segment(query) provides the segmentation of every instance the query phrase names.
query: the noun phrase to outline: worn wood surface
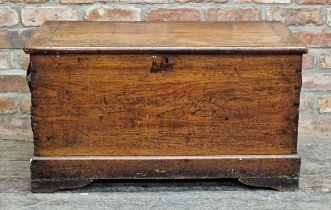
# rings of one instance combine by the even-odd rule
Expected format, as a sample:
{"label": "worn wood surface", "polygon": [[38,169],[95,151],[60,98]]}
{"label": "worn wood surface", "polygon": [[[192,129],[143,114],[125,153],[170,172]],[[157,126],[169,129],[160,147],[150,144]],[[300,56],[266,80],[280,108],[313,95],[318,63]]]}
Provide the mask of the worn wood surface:
{"label": "worn wood surface", "polygon": [[220,156],[156,156],[152,157],[140,156],[134,156],[88,157],[33,157],[31,164],[31,170],[32,188],[34,192],[51,192],[56,190],[83,186],[91,183],[92,179],[201,179],[224,178],[242,178],[243,183],[254,186],[260,186],[273,188],[281,190],[294,190],[298,188],[298,180],[300,169],[300,157],[297,155],[273,155],[237,156],[239,155],[227,156],[224,155]]}
{"label": "worn wood surface", "polygon": [[132,157],[128,156],[94,157],[33,157],[31,167],[32,179],[57,179],[60,177],[64,179],[70,179],[79,178],[86,179],[90,178],[101,179],[113,178],[118,179],[132,178],[139,179],[153,178],[160,179],[171,178],[175,179],[192,178],[238,178],[242,177],[261,178],[298,178],[300,169],[300,157],[297,155],[278,155],[232,156],[226,156],[153,156],[148,157],[144,156],[136,156]]}
{"label": "worn wood surface", "polygon": [[25,46],[26,53],[75,52],[93,53],[108,52],[126,52],[132,52],[136,53],[143,52],[159,51],[178,52],[176,51],[215,53],[230,52],[244,52],[248,53],[257,52],[293,52],[300,53],[307,52],[307,48],[290,32],[286,25],[280,22],[182,22],[76,22],[57,22],[45,22]]}
{"label": "worn wood surface", "polygon": [[299,95],[301,84],[301,55],[248,55],[244,57],[239,55],[165,55],[171,67],[160,73],[150,73],[153,63],[161,64],[163,55],[158,54],[126,55],[106,55],[76,54],[74,55],[35,55],[31,56],[33,123],[35,138],[35,155],[40,156],[118,155],[177,155],[290,154],[296,153]]}

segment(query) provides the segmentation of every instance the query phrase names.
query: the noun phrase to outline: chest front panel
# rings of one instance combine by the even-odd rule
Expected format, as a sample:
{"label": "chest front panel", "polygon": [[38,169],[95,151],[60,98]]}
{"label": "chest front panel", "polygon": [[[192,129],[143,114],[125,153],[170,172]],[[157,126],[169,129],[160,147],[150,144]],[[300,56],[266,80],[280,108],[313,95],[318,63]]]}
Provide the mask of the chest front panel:
{"label": "chest front panel", "polygon": [[36,54],[31,56],[33,123],[35,139],[35,155],[46,156],[116,156],[121,155],[125,156],[144,155],[148,156],[169,155],[223,155],[246,154],[291,154],[296,152],[298,108],[301,83],[301,55],[275,54],[71,54],[49,55]]}

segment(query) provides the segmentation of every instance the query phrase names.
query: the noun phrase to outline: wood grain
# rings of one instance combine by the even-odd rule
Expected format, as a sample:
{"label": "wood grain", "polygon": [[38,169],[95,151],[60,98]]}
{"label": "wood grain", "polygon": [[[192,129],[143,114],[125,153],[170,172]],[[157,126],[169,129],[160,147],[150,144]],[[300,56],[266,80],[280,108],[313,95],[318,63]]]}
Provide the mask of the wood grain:
{"label": "wood grain", "polygon": [[[63,54],[59,55],[31,55],[33,121],[35,144],[35,155],[42,156],[122,155],[126,156],[143,155],[181,155],[290,154],[296,154],[298,108],[301,83],[301,55],[255,54],[242,56],[232,54],[222,55],[178,54],[123,54],[119,55],[107,54]],[[160,73],[150,73],[153,62],[160,63],[165,56],[172,68]]]}
{"label": "wood grain", "polygon": [[303,53],[307,52],[307,48],[295,37],[283,23],[279,22],[181,22],[103,22],[57,21],[55,22],[45,22],[27,43],[24,49],[26,53],[51,53],[58,52],[75,53],[79,52],[90,53],[130,53],[163,52],[190,52],[221,53],[233,52],[242,53],[270,52],[279,53]]}

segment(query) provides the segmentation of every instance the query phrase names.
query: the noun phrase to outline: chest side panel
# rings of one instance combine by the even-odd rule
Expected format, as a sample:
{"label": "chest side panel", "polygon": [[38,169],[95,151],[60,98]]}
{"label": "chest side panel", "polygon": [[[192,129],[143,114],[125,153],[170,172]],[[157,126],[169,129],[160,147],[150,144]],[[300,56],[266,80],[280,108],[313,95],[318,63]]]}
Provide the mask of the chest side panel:
{"label": "chest side panel", "polygon": [[[218,55],[180,54],[167,55],[153,54],[66,54],[62,55],[32,55],[32,110],[35,144],[35,155],[48,156],[111,155],[201,155],[248,154],[291,154],[296,152],[298,107],[301,82],[301,55]],[[169,64],[164,72],[151,73],[151,66],[160,66],[166,59]]]}

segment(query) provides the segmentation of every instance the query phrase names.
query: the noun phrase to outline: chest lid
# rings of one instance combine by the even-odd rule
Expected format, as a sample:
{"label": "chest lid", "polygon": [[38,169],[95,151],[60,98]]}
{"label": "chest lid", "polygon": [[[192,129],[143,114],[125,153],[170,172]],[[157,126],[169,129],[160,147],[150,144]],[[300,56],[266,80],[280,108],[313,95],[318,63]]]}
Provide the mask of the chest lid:
{"label": "chest lid", "polygon": [[117,53],[168,52],[202,52],[206,53],[245,52],[285,52],[306,53],[307,49],[291,32],[286,25],[279,22],[94,22],[72,21],[50,21],[44,23],[33,35],[24,48],[25,52],[30,54],[37,53]]}

